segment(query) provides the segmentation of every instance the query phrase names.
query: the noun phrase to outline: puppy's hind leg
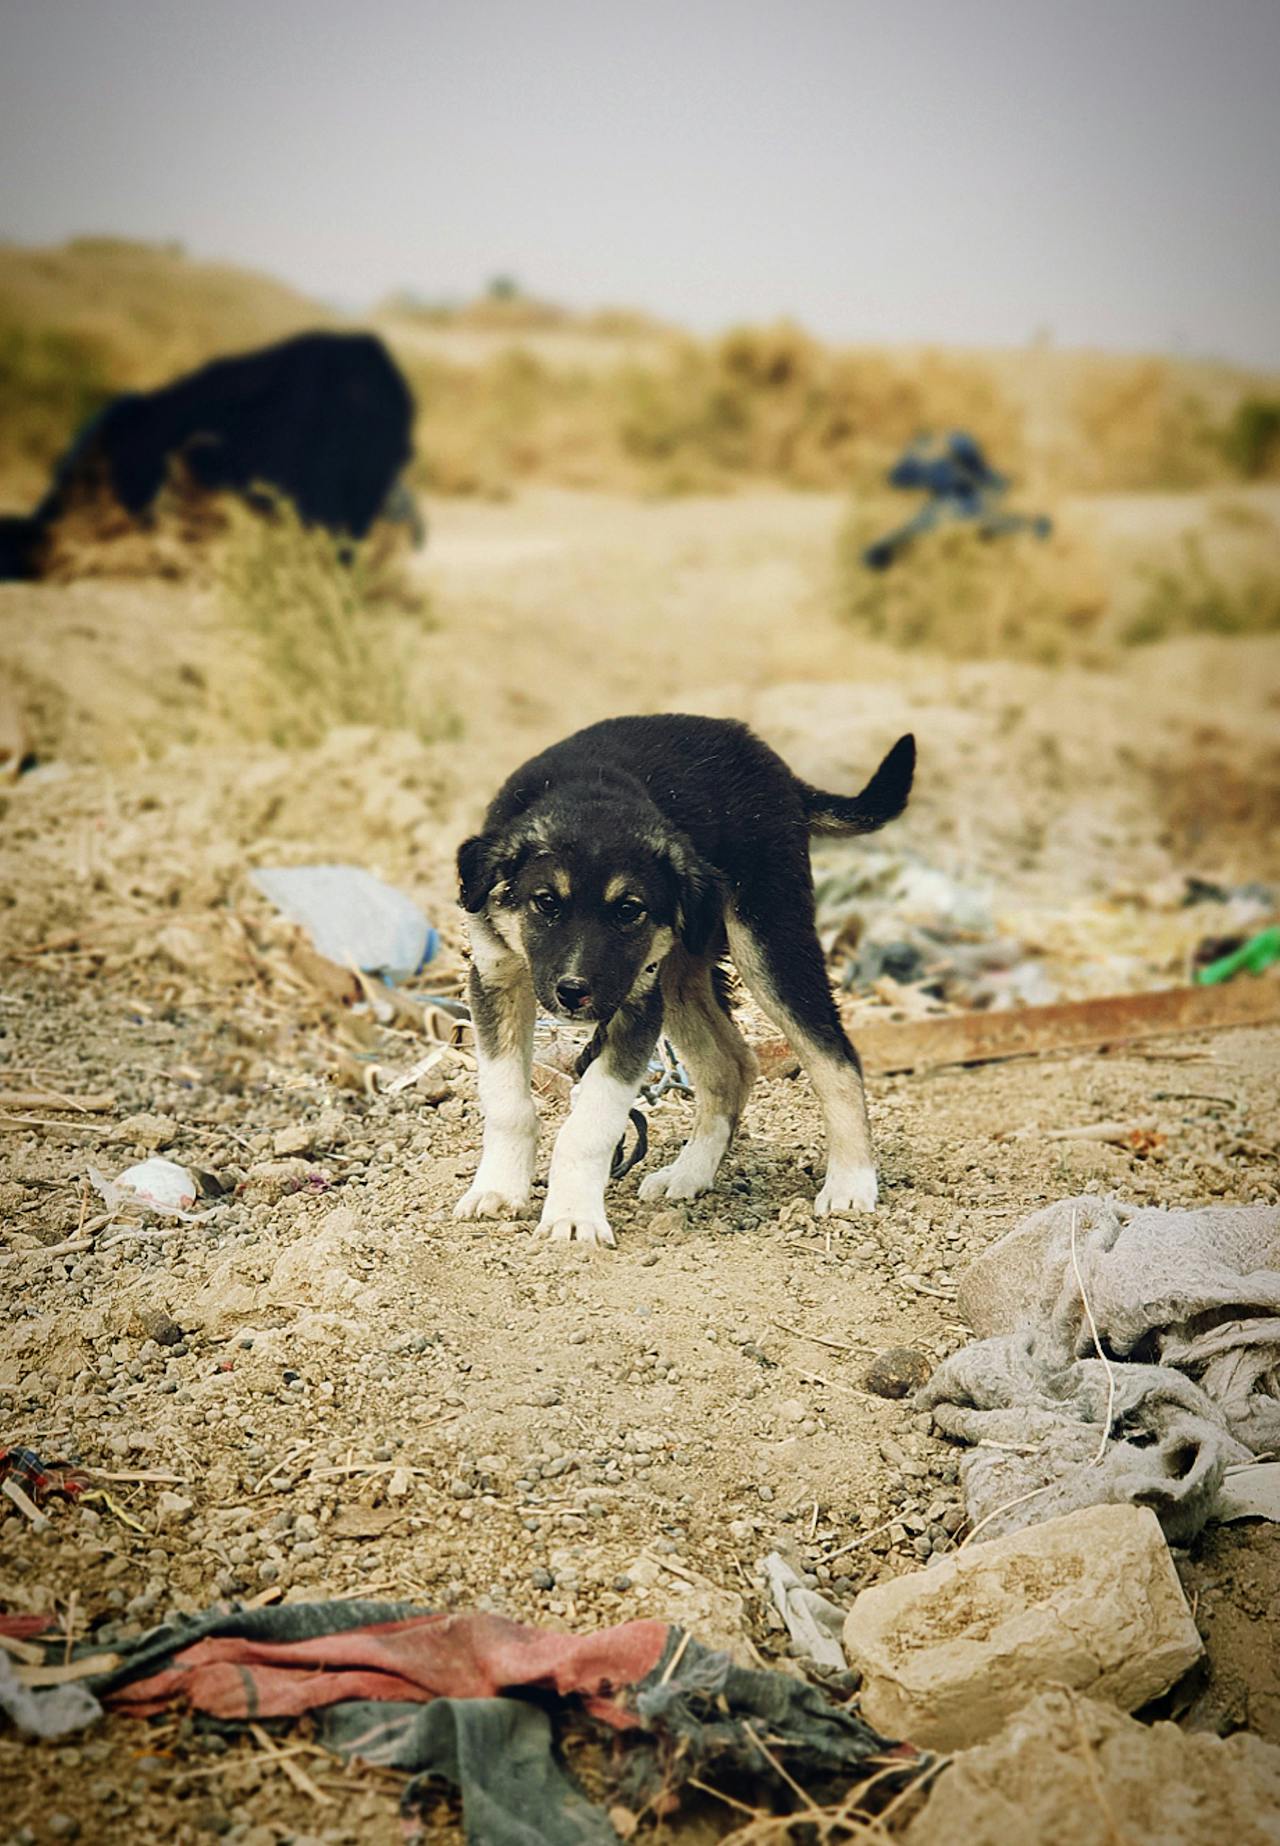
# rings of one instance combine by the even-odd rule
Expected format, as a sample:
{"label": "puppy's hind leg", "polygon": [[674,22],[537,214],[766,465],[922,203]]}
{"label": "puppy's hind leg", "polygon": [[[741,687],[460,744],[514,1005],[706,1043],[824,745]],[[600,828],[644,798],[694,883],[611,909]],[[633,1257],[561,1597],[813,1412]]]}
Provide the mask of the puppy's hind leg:
{"label": "puppy's hind leg", "polygon": [[716,989],[716,971],[711,963],[694,959],[674,949],[662,971],[666,1027],[692,1077],[695,1093],[695,1112],[692,1136],[675,1161],[645,1177],[640,1186],[641,1199],[692,1199],[709,1190],[734,1133],[756,1073],[755,1061]]}
{"label": "puppy's hind leg", "polygon": [[[828,1145],[828,1168],[814,1207],[816,1216],[875,1209],[878,1189],[860,1061],[842,1026],[831,992],[818,940],[809,918],[789,916],[783,929],[731,914],[726,920],[732,957],[759,1005],[787,1039],[809,1076],[823,1109]],[[786,916],[781,905],[772,914]]]}
{"label": "puppy's hind leg", "polygon": [[538,1123],[530,1086],[536,1001],[525,960],[507,948],[479,917],[470,924],[473,955],[468,994],[477,1045],[479,1094],[484,1117],[482,1157],[474,1182],[454,1208],[454,1218],[508,1218],[520,1216],[528,1206],[534,1176]]}
{"label": "puppy's hind leg", "polygon": [[556,1241],[573,1241],[613,1246],[616,1240],[605,1211],[604,1197],[614,1151],[625,1130],[629,1116],[658,1036],[662,1019],[662,996],[655,978],[647,988],[630,996],[608,1024],[603,1045],[578,1085],[571,1111],[560,1131],[553,1153],[546,1199],[537,1233]]}

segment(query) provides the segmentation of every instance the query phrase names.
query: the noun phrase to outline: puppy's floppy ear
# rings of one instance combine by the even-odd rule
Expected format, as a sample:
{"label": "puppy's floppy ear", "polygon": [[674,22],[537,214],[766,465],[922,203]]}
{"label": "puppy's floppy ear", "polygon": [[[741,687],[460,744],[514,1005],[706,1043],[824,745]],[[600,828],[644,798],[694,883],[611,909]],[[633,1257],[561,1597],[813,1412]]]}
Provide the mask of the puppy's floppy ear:
{"label": "puppy's floppy ear", "polygon": [[461,902],[466,911],[478,913],[497,891],[500,902],[503,894],[497,888],[516,877],[537,842],[528,834],[521,836],[472,836],[461,844],[457,857]]}
{"label": "puppy's floppy ear", "polygon": [[490,896],[498,878],[499,862],[494,842],[487,837],[477,835],[466,839],[458,849],[457,860],[460,902],[468,912],[476,913],[480,911]]}
{"label": "puppy's floppy ear", "polygon": [[699,956],[706,953],[723,912],[722,892],[716,875],[681,836],[674,834],[665,837],[661,849],[675,884],[675,928],[682,944],[690,954]]}

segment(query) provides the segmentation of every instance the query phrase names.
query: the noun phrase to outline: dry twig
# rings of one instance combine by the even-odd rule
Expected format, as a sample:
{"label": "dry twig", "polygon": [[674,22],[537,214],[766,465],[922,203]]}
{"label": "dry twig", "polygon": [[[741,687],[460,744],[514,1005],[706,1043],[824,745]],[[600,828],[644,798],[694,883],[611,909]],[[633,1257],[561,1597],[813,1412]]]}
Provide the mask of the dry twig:
{"label": "dry twig", "polygon": [[1098,1449],[1093,1459],[1095,1465],[1100,1464],[1105,1453],[1111,1430],[1116,1388],[1116,1381],[1114,1368],[1103,1352],[1094,1316],[1084,1284],[1077,1253],[1077,1211],[1073,1206],[1070,1225],[1071,1253],[1073,1269],[1097,1354],[1104,1367],[1108,1381],[1108,1394],[1106,1415],[1102,1435]]}

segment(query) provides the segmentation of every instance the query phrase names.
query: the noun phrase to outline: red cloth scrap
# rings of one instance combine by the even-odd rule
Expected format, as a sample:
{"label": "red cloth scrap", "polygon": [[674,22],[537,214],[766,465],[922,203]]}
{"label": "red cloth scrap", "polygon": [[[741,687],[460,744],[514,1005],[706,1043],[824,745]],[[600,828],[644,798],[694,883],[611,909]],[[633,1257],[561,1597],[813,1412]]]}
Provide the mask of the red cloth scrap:
{"label": "red cloth scrap", "polygon": [[105,1703],[145,1717],[178,1702],[228,1721],[288,1716],[354,1699],[426,1702],[438,1697],[474,1699],[533,1689],[581,1697],[590,1714],[618,1730],[633,1728],[639,1721],[616,1697],[645,1678],[659,1662],[670,1631],[664,1621],[638,1620],[582,1636],[530,1628],[492,1613],[433,1615],[355,1628],[288,1643],[263,1643],[237,1637],[208,1638],[176,1653],[169,1667],[111,1692]]}

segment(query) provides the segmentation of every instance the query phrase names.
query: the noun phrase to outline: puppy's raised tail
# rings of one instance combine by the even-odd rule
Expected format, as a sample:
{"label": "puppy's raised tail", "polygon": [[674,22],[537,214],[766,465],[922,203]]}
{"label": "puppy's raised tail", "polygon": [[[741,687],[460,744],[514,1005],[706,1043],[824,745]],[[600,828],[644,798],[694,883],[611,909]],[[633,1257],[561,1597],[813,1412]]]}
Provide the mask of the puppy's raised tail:
{"label": "puppy's raised tail", "polygon": [[876,830],[900,815],[907,804],[913,780],[916,756],[914,735],[908,734],[900,738],[887,754],[865,787],[857,795],[846,797],[805,785],[804,797],[811,827],[816,832],[835,834],[860,834]]}

